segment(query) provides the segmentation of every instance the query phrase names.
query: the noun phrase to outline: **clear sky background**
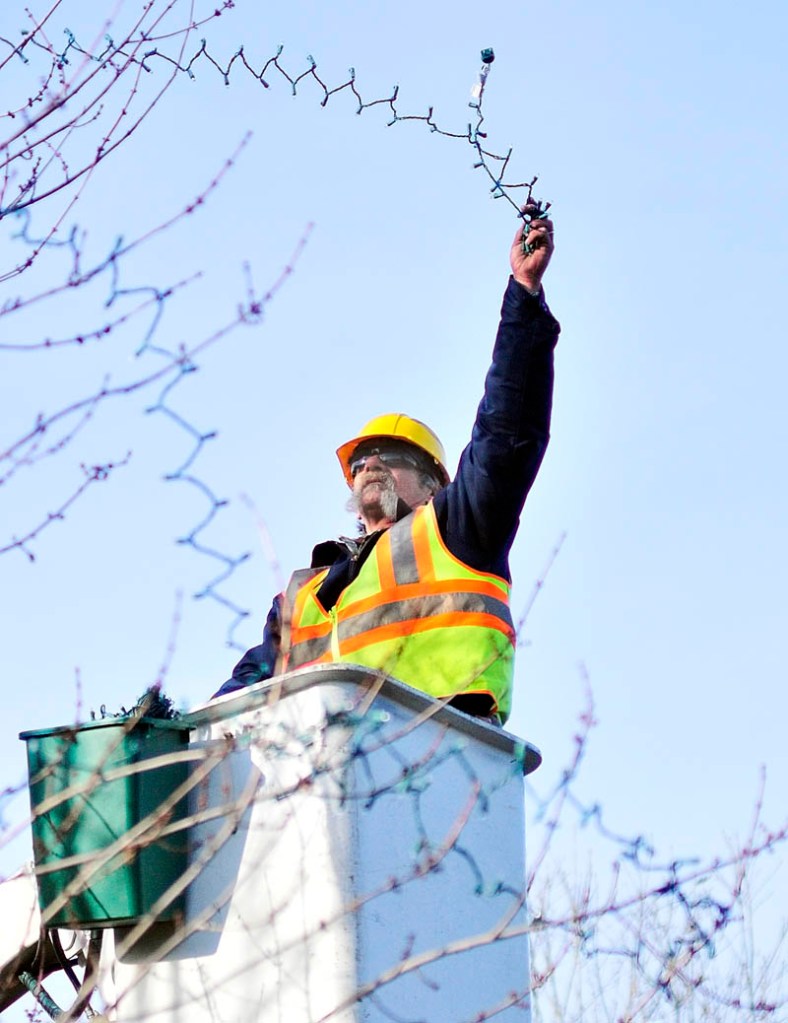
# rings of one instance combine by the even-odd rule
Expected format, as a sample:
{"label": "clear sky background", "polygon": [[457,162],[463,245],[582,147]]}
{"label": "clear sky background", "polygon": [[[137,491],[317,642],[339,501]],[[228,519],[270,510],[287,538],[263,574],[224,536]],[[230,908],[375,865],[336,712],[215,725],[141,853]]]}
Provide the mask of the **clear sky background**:
{"label": "clear sky background", "polygon": [[[386,97],[399,83],[399,114],[425,114],[430,105],[441,129],[463,133],[474,116],[468,105],[482,46],[496,49],[484,102],[489,149],[514,152],[508,181],[539,177],[536,195],[553,201],[557,249],[544,283],[549,303],[561,323],[551,447],[526,508],[512,558],[515,616],[523,612],[560,536],[567,535],[523,629],[511,730],[541,747],[545,789],[567,763],[589,676],[597,721],[579,787],[619,833],[646,833],[666,858],[722,853],[748,830],[762,765],[766,766],[765,821],[775,828],[785,821],[788,522],[785,304],[788,166],[785,125],[788,10],[783,3],[581,2],[474,4],[334,0],[265,5],[242,1],[187,43],[191,55],[203,35],[221,63],[241,46],[258,69],[283,44],[282,63],[295,77],[312,54],[328,87],[344,83],[352,65],[364,100]],[[291,570],[307,564],[313,543],[354,528],[334,450],[377,412],[403,410],[429,422],[443,439],[453,469],[469,436],[494,337],[516,220],[507,202],[495,200],[467,142],[440,137],[420,122],[394,124],[382,106],[358,115],[347,90],[320,108],[321,90],[304,81],[297,94],[273,71],[266,90],[238,66],[227,85],[205,61],[177,80],[127,146],[99,167],[69,218],[88,230],[86,251],[101,260],[117,236],[133,237],[166,220],[205,189],[248,130],[253,138],[206,204],[124,262],[124,286],[168,286],[199,271],[204,275],[168,303],[154,339],[165,347],[194,343],[231,320],[246,291],[245,260],[262,292],[275,281],[310,223],[316,225],[293,272],[256,326],[244,326],[197,358],[199,369],[170,392],[170,406],[202,432],[219,431],[194,464],[194,473],[228,503],[203,537],[219,550],[254,554],[221,588],[227,598],[252,612],[235,636],[243,647],[256,643],[271,597]],[[214,601],[191,599],[216,572],[212,561],[177,542],[208,508],[197,488],[165,481],[192,450],[185,432],[163,414],[146,414],[159,390],[105,403],[71,446],[3,486],[0,547],[54,510],[79,480],[79,466],[133,457],[31,543],[35,563],[16,550],[2,556],[2,782],[20,784],[26,772],[20,730],[68,723],[94,709],[128,707],[156,676],[167,652],[179,592],[184,598],[165,690],[183,707],[204,701],[230,673],[237,654],[225,645],[230,615]],[[132,380],[162,363],[153,352],[135,358],[145,324],[102,341],[50,351],[2,352],[3,449],[36,418],[96,390],[107,372],[115,383]],[[105,321],[106,275],[96,286],[0,320],[0,341],[30,341]],[[85,46],[101,25],[67,5],[48,35],[70,28]],[[4,106],[23,99],[32,73],[20,65],[3,71]],[[759,899],[779,903],[781,854],[769,861]],[[25,246],[1,222],[4,269],[18,261]],[[0,35],[16,39],[25,15],[5,6]],[[66,262],[52,253],[37,281],[63,280]],[[27,854],[17,842],[1,860],[6,874]],[[34,212],[33,231],[51,222],[57,201]],[[153,64],[143,89],[164,83],[165,67]],[[33,285],[9,281],[3,301]],[[116,17],[128,20],[137,8],[120,4]]]}

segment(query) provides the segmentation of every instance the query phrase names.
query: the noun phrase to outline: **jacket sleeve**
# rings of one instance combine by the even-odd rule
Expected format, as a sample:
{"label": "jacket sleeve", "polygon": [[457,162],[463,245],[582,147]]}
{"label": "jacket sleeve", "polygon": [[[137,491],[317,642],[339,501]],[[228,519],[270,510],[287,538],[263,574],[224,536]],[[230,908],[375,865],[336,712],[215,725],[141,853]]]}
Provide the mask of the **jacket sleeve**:
{"label": "jacket sleeve", "polygon": [[492,359],[469,445],[463,451],[455,480],[435,497],[435,510],[443,538],[452,554],[473,567],[509,578],[508,557],[518,527],[523,505],[537,474],[548,443],[553,389],[553,351],[561,328],[546,305],[542,291],[535,297],[510,277],[504,297]]}
{"label": "jacket sleeve", "polygon": [[222,696],[273,677],[281,640],[281,594],[274,599],[265,624],[262,643],[248,650],[235,666],[231,676],[211,698]]}

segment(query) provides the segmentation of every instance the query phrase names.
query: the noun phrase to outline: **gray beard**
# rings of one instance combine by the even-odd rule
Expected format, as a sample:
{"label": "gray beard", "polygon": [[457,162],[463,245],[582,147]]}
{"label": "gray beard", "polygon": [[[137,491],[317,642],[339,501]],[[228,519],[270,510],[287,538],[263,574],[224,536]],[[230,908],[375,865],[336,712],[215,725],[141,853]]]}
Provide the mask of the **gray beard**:
{"label": "gray beard", "polygon": [[387,474],[380,477],[378,486],[372,491],[365,487],[359,495],[354,492],[348,502],[348,510],[372,520],[386,519],[395,522],[398,509],[399,498],[396,492],[393,477]]}

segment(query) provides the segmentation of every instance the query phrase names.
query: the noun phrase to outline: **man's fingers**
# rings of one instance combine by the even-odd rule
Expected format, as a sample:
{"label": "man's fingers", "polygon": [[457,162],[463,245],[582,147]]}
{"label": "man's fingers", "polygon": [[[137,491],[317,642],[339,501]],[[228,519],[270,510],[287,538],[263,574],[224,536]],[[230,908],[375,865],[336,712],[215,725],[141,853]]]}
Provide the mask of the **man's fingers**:
{"label": "man's fingers", "polygon": [[[551,239],[554,237],[554,223],[548,218],[542,218],[530,221],[529,230],[529,235],[535,232],[545,234]],[[523,232],[526,226],[525,222],[521,222],[517,229],[514,239],[514,244],[522,239]],[[528,207],[524,207],[524,211],[528,212]],[[533,207],[534,211],[537,208]]]}
{"label": "man's fingers", "polygon": [[544,248],[552,251],[554,244],[553,236],[554,232],[551,222],[547,221],[533,221],[527,236],[527,243],[533,248]]}
{"label": "man's fingers", "polygon": [[544,228],[551,237],[554,235],[554,224],[550,219],[544,218],[531,221],[531,228],[532,230],[540,228]]}

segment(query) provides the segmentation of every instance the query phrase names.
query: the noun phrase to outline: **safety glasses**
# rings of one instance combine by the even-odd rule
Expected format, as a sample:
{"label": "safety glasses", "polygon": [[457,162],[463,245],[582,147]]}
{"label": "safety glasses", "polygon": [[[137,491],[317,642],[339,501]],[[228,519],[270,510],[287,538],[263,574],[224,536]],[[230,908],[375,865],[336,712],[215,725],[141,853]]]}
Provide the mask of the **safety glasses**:
{"label": "safety glasses", "polygon": [[418,458],[406,451],[398,449],[385,449],[373,448],[353,458],[350,463],[350,473],[353,478],[364,469],[368,459],[373,456],[377,457],[381,464],[388,468],[403,468],[420,469],[420,464]]}

